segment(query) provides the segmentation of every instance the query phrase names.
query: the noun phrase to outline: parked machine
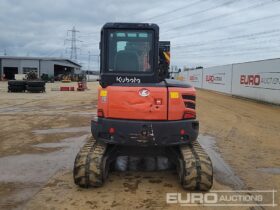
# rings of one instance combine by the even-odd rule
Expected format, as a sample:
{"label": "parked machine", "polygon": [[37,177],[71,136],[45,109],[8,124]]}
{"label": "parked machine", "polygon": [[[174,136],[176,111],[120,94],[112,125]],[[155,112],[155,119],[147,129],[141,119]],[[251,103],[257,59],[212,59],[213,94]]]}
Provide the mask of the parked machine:
{"label": "parked machine", "polygon": [[100,87],[98,91],[98,105],[97,118],[93,120],[91,126],[92,136],[76,156],[74,167],[74,182],[81,187],[99,187],[104,183],[117,157],[122,156],[152,157],[161,156],[167,157],[176,167],[180,182],[185,190],[199,190],[206,191],[211,189],[213,180],[213,171],[210,159],[197,141],[199,129],[199,123],[196,119],[196,93],[194,88],[189,85],[179,81],[168,79],[169,56],[162,56],[164,50],[159,50],[159,27],[155,24],[133,23],[106,23],[101,30],[100,54],[101,58],[100,79]]}

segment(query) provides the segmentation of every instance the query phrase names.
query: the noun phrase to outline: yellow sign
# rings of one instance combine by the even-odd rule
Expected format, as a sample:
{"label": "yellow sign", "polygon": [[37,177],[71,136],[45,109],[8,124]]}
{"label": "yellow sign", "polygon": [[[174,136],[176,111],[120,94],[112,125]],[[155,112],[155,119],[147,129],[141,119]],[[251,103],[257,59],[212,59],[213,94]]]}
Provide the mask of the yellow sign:
{"label": "yellow sign", "polygon": [[102,97],[106,97],[107,95],[107,91],[105,90],[101,90],[100,93],[101,98]]}
{"label": "yellow sign", "polygon": [[178,99],[179,97],[179,92],[170,92],[170,98],[174,99]]}

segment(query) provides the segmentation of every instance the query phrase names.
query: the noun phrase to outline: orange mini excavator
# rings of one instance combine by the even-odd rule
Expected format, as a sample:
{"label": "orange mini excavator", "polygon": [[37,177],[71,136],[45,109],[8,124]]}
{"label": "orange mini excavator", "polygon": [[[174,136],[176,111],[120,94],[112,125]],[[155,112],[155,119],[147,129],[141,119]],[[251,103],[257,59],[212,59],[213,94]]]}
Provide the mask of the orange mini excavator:
{"label": "orange mini excavator", "polygon": [[201,147],[197,140],[199,128],[199,123],[196,119],[196,93],[194,88],[184,82],[168,79],[169,49],[168,42],[159,42],[159,28],[156,24],[138,23],[106,23],[101,30],[100,55],[100,87],[98,91],[98,103],[97,118],[93,120],[91,125],[92,135],[77,155],[75,161],[73,174],[75,183],[82,187],[99,187],[104,183],[118,156],[139,157],[165,157],[176,167],[180,183],[185,190],[199,190],[206,191],[211,189],[213,181],[213,170],[210,158]]}

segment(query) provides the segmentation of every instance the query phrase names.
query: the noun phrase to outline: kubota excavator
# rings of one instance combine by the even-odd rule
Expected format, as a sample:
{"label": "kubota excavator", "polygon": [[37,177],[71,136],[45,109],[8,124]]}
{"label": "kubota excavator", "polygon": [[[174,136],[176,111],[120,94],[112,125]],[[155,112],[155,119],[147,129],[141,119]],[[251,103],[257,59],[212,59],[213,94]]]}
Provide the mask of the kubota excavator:
{"label": "kubota excavator", "polygon": [[168,73],[169,53],[164,46],[164,42],[159,42],[159,28],[156,24],[138,23],[106,23],[101,30],[100,55],[100,87],[98,91],[98,103],[97,118],[93,120],[91,125],[92,135],[76,156],[73,174],[75,183],[81,187],[99,187],[104,183],[113,164],[119,156],[153,157],[162,156],[167,158],[177,169],[179,180],[184,189],[207,191],[211,189],[213,181],[213,170],[210,158],[197,142],[199,123],[196,117],[196,93],[194,88],[184,82],[168,79]]}

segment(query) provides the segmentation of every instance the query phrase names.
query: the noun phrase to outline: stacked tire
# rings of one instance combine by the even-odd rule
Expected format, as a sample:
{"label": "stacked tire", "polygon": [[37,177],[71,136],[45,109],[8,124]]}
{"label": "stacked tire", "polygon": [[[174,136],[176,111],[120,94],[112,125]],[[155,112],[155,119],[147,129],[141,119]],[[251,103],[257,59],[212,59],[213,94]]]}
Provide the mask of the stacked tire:
{"label": "stacked tire", "polygon": [[26,83],[25,81],[13,80],[9,80],[8,83],[8,92],[25,92],[26,88]]}
{"label": "stacked tire", "polygon": [[29,92],[34,93],[45,92],[45,82],[43,81],[37,80],[33,80],[35,81],[26,81],[26,90]]}

